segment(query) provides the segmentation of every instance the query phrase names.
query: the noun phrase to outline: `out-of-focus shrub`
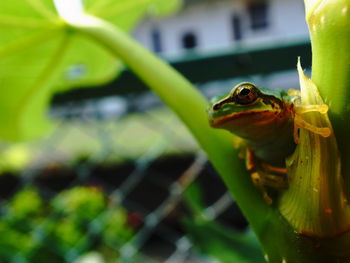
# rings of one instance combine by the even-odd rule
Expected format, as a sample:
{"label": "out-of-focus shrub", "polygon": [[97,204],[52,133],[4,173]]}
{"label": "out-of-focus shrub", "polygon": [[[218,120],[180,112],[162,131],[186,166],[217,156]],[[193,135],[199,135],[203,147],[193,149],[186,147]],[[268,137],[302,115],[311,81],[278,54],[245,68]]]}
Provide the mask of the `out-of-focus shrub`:
{"label": "out-of-focus shrub", "polygon": [[[108,201],[108,198],[100,188],[80,186],[63,191],[51,199],[44,199],[36,189],[32,187],[18,192],[8,203],[6,209],[4,209],[0,223],[0,230],[2,237],[0,241],[0,262],[12,262],[14,258],[19,260],[24,259],[28,262],[65,262],[74,260],[81,255],[93,251],[98,252],[105,257],[106,261],[116,260],[118,256],[118,248],[130,239],[133,233],[132,228],[128,226],[127,221],[128,215],[122,207]],[[111,249],[115,253],[110,253]]]}

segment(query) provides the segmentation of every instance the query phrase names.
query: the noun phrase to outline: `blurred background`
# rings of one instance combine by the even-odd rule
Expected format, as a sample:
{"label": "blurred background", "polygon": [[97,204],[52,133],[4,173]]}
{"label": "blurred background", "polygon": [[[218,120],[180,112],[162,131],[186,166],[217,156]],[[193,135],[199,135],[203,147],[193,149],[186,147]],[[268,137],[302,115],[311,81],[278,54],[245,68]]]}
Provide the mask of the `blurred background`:
{"label": "blurred background", "polygon": [[[0,262],[87,262],[91,263],[116,262],[264,262],[257,242],[239,209],[205,156],[187,130],[172,112],[131,72],[126,69],[112,82],[102,86],[71,90],[54,95],[48,115],[55,123],[54,129],[39,140],[22,143],[1,142],[0,174],[0,209],[2,217],[0,224]],[[262,87],[282,89],[298,88],[298,80],[295,68],[297,57],[301,56],[304,68],[310,65],[310,48],[302,0],[185,0],[180,10],[173,15],[157,19],[146,17],[133,29],[132,36],[143,45],[163,58],[189,79],[207,98],[227,92],[240,81],[251,81]],[[84,65],[76,65],[67,72],[73,77],[84,72]]]}

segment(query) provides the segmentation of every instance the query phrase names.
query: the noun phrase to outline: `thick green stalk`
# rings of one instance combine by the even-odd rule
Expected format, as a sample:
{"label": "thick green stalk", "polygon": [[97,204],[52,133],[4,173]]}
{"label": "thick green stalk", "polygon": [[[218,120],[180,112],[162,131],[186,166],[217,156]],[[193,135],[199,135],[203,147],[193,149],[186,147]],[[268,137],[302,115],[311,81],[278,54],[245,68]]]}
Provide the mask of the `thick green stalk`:
{"label": "thick green stalk", "polygon": [[326,0],[306,1],[306,18],[309,28],[312,46],[312,79],[317,86],[321,95],[326,103],[330,106],[329,115],[334,128],[340,151],[342,160],[342,172],[345,183],[345,190],[349,200],[350,194],[350,142],[349,138],[350,132],[350,109],[349,105],[350,99],[350,2],[347,0]]}
{"label": "thick green stalk", "polygon": [[[329,107],[330,123],[327,116],[315,112],[307,114],[302,118],[316,127],[334,127],[334,133],[325,139],[316,134],[315,130],[311,132],[303,130],[300,133],[300,142],[295,153],[289,160],[289,167],[290,187],[283,195],[280,205],[281,212],[289,223],[302,235],[309,236],[321,249],[320,253],[327,255],[329,262],[350,262],[350,253],[349,249],[350,243],[350,210],[347,198],[344,193],[344,189],[350,194],[349,185],[350,181],[349,177],[350,167],[349,162],[350,144],[348,138],[350,131],[350,109],[348,105],[350,100],[350,49],[350,2],[346,0],[305,0],[306,18],[309,28],[312,46],[312,81],[303,75],[301,67],[299,71],[301,82],[302,104],[321,104],[325,102]],[[321,96],[317,95],[319,90]]]}

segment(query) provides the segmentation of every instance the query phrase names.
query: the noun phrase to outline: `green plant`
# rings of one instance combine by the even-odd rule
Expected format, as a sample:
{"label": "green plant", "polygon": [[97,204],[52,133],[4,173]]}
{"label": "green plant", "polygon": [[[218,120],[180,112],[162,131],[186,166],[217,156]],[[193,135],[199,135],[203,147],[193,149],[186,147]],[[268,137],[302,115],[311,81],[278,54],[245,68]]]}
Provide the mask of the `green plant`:
{"label": "green plant", "polygon": [[[2,88],[0,92],[0,134],[1,138],[12,140],[34,138],[42,134],[50,125],[45,115],[48,104],[53,93],[77,86],[95,85],[103,83],[113,78],[124,68],[118,57],[111,55],[109,51],[99,43],[90,39],[80,31],[68,26],[58,14],[54,5],[54,1],[28,0],[21,0],[16,4],[10,0],[5,0],[1,2],[0,19],[0,77]],[[178,0],[170,0],[165,2],[160,0],[139,0],[129,1],[125,0],[115,1],[110,0],[94,1],[88,0],[83,2],[86,11],[109,21],[123,30],[130,31],[140,18],[147,13],[155,15],[165,14],[173,10],[178,4]],[[68,2],[67,10],[76,10],[77,2]]]}
{"label": "green plant", "polygon": [[[117,248],[128,241],[132,237],[133,231],[127,224],[127,213],[120,207],[108,202],[106,197],[101,189],[82,186],[63,191],[50,200],[44,200],[35,188],[26,188],[16,194],[10,201],[0,223],[2,235],[0,242],[0,262],[11,262],[13,258],[25,259],[31,262],[45,262],[49,261],[60,262],[75,260],[79,255],[92,251],[97,251],[111,261],[118,258]],[[113,247],[114,254],[109,253],[105,254],[106,248]],[[98,228],[92,228],[93,222]]]}
{"label": "green plant", "polygon": [[[305,150],[308,146],[314,148],[315,153],[312,161],[304,168],[298,165],[290,170],[289,175],[291,179],[314,173],[313,181],[327,179],[323,186],[331,182],[331,186],[313,195],[322,203],[325,195],[334,206],[321,210],[311,206],[312,216],[303,221],[311,223],[320,222],[326,217],[331,218],[325,230],[321,224],[321,232],[301,233],[299,228],[300,218],[284,212],[296,206],[298,201],[307,199],[314,190],[311,183],[303,188],[304,192],[300,194],[291,194],[293,187],[285,193],[279,206],[268,206],[254,187],[236,150],[231,147],[232,135],[211,129],[207,122],[205,110],[207,103],[203,96],[184,78],[159,59],[132,40],[110,16],[104,16],[104,11],[108,12],[113,1],[86,1],[85,12],[78,1],[70,1],[69,9],[64,1],[45,2],[31,0],[19,7],[8,0],[2,2],[2,14],[0,24],[13,26],[26,23],[25,27],[16,33],[19,38],[23,35],[27,36],[27,29],[31,32],[28,38],[8,44],[8,40],[13,36],[13,32],[2,35],[0,45],[7,43],[0,51],[0,72],[3,86],[10,88],[14,86],[19,89],[8,95],[0,96],[1,132],[1,136],[11,138],[36,134],[45,125],[37,125],[33,128],[32,123],[43,124],[42,117],[49,96],[53,89],[105,79],[115,73],[110,66],[117,57],[132,70],[174,110],[187,126],[206,153],[240,206],[262,244],[266,259],[271,262],[348,262],[350,257],[347,249],[349,242],[347,232],[344,227],[348,222],[348,205],[343,201],[342,188],[350,189],[348,176],[349,170],[347,159],[350,149],[347,138],[349,131],[348,119],[350,110],[348,106],[350,69],[348,48],[350,39],[349,3],[345,0],[305,0],[307,17],[310,28],[313,52],[313,80],[325,102],[330,106],[330,119],[333,125],[337,141],[340,142],[340,160],[337,151],[337,144],[334,137],[324,141],[302,131],[300,144],[290,162],[305,160]],[[301,82],[304,87],[303,103],[308,103],[314,94],[317,102],[323,101],[318,96],[317,90],[301,75]],[[311,122],[330,125],[326,118],[320,117],[314,112],[307,117]],[[26,50],[33,50],[26,62],[38,60],[33,67],[28,68],[22,59]],[[33,77],[15,83],[16,71],[25,73]],[[87,77],[72,74],[77,69],[82,70],[96,69]],[[332,229],[338,221],[338,215],[342,220],[343,232]],[[63,57],[68,46],[74,40],[76,45],[72,52]],[[100,63],[100,56],[111,62],[96,68],[92,66]],[[320,159],[325,160],[326,169],[320,170]],[[90,68],[78,68],[80,59]],[[86,54],[77,49],[83,45],[89,50]],[[73,66],[73,71],[66,71],[66,66]],[[26,19],[17,19],[17,15],[24,15]],[[129,1],[133,5],[143,1]],[[141,11],[137,11],[133,17],[138,17]],[[121,11],[116,17],[126,15]],[[73,79],[61,77],[73,75]],[[313,138],[317,138],[317,145],[313,142]],[[322,178],[316,175],[322,171]],[[79,55],[79,60],[72,59]],[[281,216],[280,207],[285,217]],[[127,1],[121,1],[125,6]],[[320,204],[315,201],[313,205]],[[344,178],[344,184],[340,176]],[[45,52],[46,56],[41,56]]]}
{"label": "green plant", "polygon": [[203,199],[203,194],[199,184],[193,183],[186,190],[184,194],[184,201],[190,212],[183,221],[188,235],[192,241],[196,250],[205,255],[218,260],[223,263],[239,262],[244,263],[253,263],[264,262],[263,256],[260,250],[259,244],[255,236],[250,229],[243,231],[239,231],[216,221],[216,220],[207,215]]}

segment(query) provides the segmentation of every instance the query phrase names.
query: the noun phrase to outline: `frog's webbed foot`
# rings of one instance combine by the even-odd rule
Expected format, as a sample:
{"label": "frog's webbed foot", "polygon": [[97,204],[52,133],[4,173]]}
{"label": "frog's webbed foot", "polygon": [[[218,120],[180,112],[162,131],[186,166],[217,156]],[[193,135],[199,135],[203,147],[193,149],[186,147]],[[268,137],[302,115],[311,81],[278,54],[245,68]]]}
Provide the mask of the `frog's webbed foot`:
{"label": "frog's webbed foot", "polygon": [[331,129],[327,127],[318,127],[311,124],[304,120],[302,116],[302,114],[309,112],[318,112],[322,114],[326,114],[328,110],[328,106],[326,104],[323,104],[319,105],[294,105],[295,114],[294,121],[294,140],[297,145],[299,141],[299,137],[298,132],[299,128],[303,128],[308,130],[314,133],[324,137],[329,137],[331,134]]}
{"label": "frog's webbed foot", "polygon": [[263,197],[267,204],[271,205],[273,201],[267,192],[266,187],[272,187],[270,188],[280,189],[288,187],[288,184],[286,174],[287,170],[285,169],[287,168],[277,167],[267,164],[256,158],[251,150],[247,149],[247,168],[251,175],[251,178],[254,184],[262,193]]}

